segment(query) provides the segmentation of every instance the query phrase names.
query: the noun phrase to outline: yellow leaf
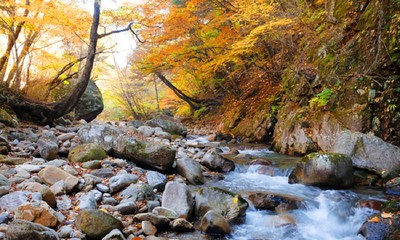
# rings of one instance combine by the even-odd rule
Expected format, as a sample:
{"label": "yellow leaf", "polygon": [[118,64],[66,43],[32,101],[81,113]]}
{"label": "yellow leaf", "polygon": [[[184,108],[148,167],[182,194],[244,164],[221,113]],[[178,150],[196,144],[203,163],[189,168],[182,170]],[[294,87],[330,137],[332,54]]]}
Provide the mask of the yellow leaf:
{"label": "yellow leaf", "polygon": [[371,219],[367,221],[369,222],[373,222],[376,223],[380,222],[379,218],[376,216]]}

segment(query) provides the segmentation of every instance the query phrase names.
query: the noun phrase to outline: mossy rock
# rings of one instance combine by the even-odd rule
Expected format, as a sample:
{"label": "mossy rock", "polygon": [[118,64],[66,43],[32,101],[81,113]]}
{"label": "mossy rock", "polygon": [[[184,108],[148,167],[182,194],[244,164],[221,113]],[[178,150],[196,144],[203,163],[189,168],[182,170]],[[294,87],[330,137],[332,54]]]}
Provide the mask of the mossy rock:
{"label": "mossy rock", "polygon": [[0,122],[3,123],[8,126],[12,127],[16,127],[16,126],[15,122],[14,122],[12,117],[8,114],[8,112],[3,109],[0,109]]}
{"label": "mossy rock", "polygon": [[301,184],[339,189],[352,187],[353,183],[353,171],[352,160],[348,155],[335,153],[328,153],[322,154],[316,153],[312,153],[302,158],[293,171],[289,177],[289,183],[301,183]]}
{"label": "mossy rock", "polygon": [[111,215],[102,211],[98,210],[84,210],[76,217],[76,224],[77,228],[81,230],[87,235],[89,239],[101,239],[110,232],[114,229],[123,230],[123,226],[122,222]]}
{"label": "mossy rock", "polygon": [[77,146],[71,150],[68,156],[68,159],[72,162],[85,162],[93,160],[100,160],[104,159],[107,155],[105,151],[99,144],[95,143],[87,143],[89,144],[85,144]]}

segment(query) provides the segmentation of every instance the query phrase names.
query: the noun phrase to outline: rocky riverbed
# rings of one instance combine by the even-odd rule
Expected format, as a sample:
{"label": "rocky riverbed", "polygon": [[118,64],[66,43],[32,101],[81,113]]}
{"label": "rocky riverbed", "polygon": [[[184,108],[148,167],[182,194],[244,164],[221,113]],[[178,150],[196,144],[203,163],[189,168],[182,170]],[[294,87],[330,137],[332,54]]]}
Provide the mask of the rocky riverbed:
{"label": "rocky riverbed", "polygon": [[[203,238],[207,236],[231,236],[232,226],[243,222],[249,205],[278,212],[287,212],[302,205],[302,200],[291,196],[254,192],[245,197],[218,187],[205,186],[205,182],[222,180],[227,172],[233,171],[237,165],[228,156],[236,156],[242,159],[248,156],[232,149],[222,148],[220,142],[212,142],[218,137],[212,131],[200,130],[189,130],[189,134],[208,135],[211,141],[187,139],[188,130],[179,121],[165,117],[158,117],[145,123],[138,121],[112,123],[100,122],[87,123],[82,121],[71,124],[60,124],[53,127],[42,127],[19,123],[14,120],[2,121],[0,143],[0,239],[162,239],[172,235],[178,240],[181,233],[194,231],[189,238]],[[378,236],[397,237],[399,202],[394,196],[400,194],[398,177],[386,184],[388,193],[393,194],[392,201],[380,200],[369,200],[359,204],[377,211],[365,223],[361,231],[364,236],[378,232]],[[334,176],[339,185],[325,184],[328,179],[321,178],[322,183],[302,178],[300,172],[306,168],[299,165],[290,178],[293,182],[336,188],[349,187],[363,182],[354,180],[349,171],[352,161],[341,155],[346,163],[341,167],[345,173]],[[268,160],[256,160],[253,164],[264,174],[272,175],[276,172]],[[295,224],[293,216],[287,215],[277,216],[275,220],[283,226]],[[315,158],[317,167],[335,166],[336,156],[329,165],[324,156]],[[372,174],[360,178],[367,181],[378,177]]]}

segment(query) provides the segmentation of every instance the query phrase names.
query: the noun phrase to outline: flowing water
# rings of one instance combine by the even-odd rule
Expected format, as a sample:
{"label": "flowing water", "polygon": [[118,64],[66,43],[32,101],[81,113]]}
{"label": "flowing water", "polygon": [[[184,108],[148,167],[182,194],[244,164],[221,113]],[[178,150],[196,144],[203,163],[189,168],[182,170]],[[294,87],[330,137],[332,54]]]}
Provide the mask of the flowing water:
{"label": "flowing water", "polygon": [[[345,240],[364,239],[358,232],[361,226],[368,216],[373,213],[371,209],[358,207],[358,202],[363,199],[375,198],[374,196],[363,194],[358,194],[350,190],[325,190],[315,187],[307,186],[300,184],[288,184],[288,177],[298,158],[289,157],[275,153],[258,145],[251,145],[238,151],[245,158],[240,159],[230,158],[236,161],[236,170],[225,175],[225,179],[213,182],[208,182],[207,185],[215,186],[238,193],[245,197],[248,192],[267,192],[273,194],[282,194],[303,200],[301,208],[282,213],[266,210],[257,210],[251,204],[246,213],[244,224],[233,225],[233,233],[227,238],[232,240],[247,239],[267,239],[320,240],[332,240],[341,239]],[[261,159],[271,160],[274,171],[264,171],[266,166],[256,165],[249,165],[252,159]],[[227,153],[229,147],[221,148]],[[291,224],[286,224],[288,218]],[[241,146],[234,146],[240,149]]]}

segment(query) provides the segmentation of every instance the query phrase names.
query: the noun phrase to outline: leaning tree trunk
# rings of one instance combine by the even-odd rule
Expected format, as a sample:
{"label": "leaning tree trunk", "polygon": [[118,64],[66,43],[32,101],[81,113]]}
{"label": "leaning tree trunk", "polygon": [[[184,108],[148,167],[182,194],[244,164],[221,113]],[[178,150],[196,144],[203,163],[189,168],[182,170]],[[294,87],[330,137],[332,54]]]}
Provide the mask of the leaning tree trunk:
{"label": "leaning tree trunk", "polygon": [[72,90],[62,99],[58,102],[54,103],[47,103],[35,102],[15,93],[5,86],[0,86],[0,104],[6,104],[12,107],[20,118],[29,120],[43,124],[53,124],[53,120],[63,116],[72,111],[85,91],[89,82],[90,77],[93,66],[96,51],[97,41],[99,37],[97,31],[100,19],[100,4],[101,0],[94,0],[94,8],[93,19],[90,32],[90,38],[89,51],[86,63],[78,82]]}

